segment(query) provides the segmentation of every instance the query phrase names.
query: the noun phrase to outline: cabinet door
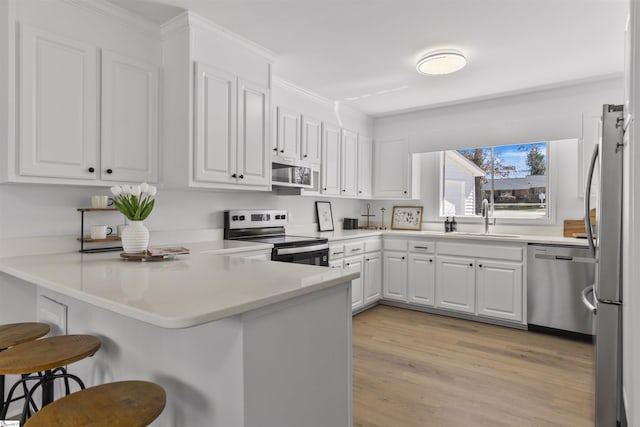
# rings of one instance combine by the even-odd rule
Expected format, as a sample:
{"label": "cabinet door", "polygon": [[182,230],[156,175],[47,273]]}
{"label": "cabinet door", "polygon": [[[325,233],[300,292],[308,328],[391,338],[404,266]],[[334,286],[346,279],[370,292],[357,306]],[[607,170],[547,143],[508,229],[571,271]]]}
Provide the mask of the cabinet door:
{"label": "cabinet door", "polygon": [[370,197],[372,194],[372,178],[373,156],[373,144],[370,138],[359,135],[358,138],[358,165],[357,163],[358,177],[357,183],[358,188],[357,195],[360,197]]}
{"label": "cabinet door", "polygon": [[354,257],[344,258],[344,270],[351,272],[357,271],[360,275],[360,277],[352,281],[352,308],[354,309],[358,308],[362,306],[364,302],[363,275],[364,271],[363,266],[363,256],[358,256]]}
{"label": "cabinet door", "polygon": [[471,258],[440,256],[436,256],[436,307],[469,313],[475,313],[475,260]]}
{"label": "cabinet door", "polygon": [[347,130],[342,130],[341,135],[341,195],[348,196],[355,196],[357,193],[357,181],[358,173],[357,168],[358,160],[357,156],[358,152],[357,139],[357,134]]}
{"label": "cabinet door", "polygon": [[239,79],[238,110],[237,173],[238,183],[244,185],[251,185],[269,187],[270,166],[268,133],[269,113],[269,93],[268,89]]}
{"label": "cabinet door", "polygon": [[364,276],[364,304],[368,304],[376,301],[381,298],[382,286],[382,258],[380,252],[375,252],[373,253],[369,253],[365,255]]}
{"label": "cabinet door", "polygon": [[97,50],[95,46],[62,37],[21,24],[20,40],[19,89],[19,173],[23,175],[93,180],[98,177],[97,146],[98,142],[97,107],[97,75]]}
{"label": "cabinet door", "polygon": [[123,56],[103,49],[102,54],[102,85],[101,162],[100,175],[103,180],[137,182],[157,182],[158,147],[158,67]]}
{"label": "cabinet door", "polygon": [[277,156],[286,157],[296,159],[300,159],[301,137],[301,115],[298,113],[282,107],[277,107],[277,129],[276,133],[277,143]]}
{"label": "cabinet door", "polygon": [[435,279],[435,257],[432,255],[410,254],[408,268],[408,301],[428,306],[434,306]]}
{"label": "cabinet door", "polygon": [[402,301],[406,301],[407,289],[407,266],[406,253],[398,252],[388,252],[384,251],[384,261],[383,272],[384,276],[383,283],[383,294],[385,298]]}
{"label": "cabinet door", "polygon": [[301,137],[302,145],[302,153],[301,151],[302,160],[315,164],[321,164],[322,140],[322,130],[320,121],[307,116],[304,116],[302,120],[302,133]]}
{"label": "cabinet door", "polygon": [[322,182],[321,191],[323,194],[340,195],[340,129],[330,125],[323,124],[322,153]]}
{"label": "cabinet door", "polygon": [[196,114],[196,131],[194,173],[194,180],[204,182],[235,183],[237,179],[231,175],[236,175],[236,103],[237,94],[236,85],[236,77],[231,74],[197,62],[195,66],[196,72],[195,86]]}
{"label": "cabinet door", "polygon": [[375,164],[374,171],[374,195],[378,197],[410,198],[410,157],[408,147],[408,141],[404,139],[390,141],[377,141],[374,145],[374,160]]}
{"label": "cabinet door", "polygon": [[522,322],[522,287],[523,283],[522,270],[522,263],[515,263],[496,261],[478,260],[476,277],[477,281],[478,303],[478,314],[485,316]]}

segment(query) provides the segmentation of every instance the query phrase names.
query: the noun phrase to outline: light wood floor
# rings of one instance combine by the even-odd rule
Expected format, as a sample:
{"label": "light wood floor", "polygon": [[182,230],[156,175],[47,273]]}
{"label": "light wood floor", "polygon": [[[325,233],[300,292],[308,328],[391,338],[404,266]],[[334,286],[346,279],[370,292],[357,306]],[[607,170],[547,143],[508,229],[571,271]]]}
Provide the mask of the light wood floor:
{"label": "light wood floor", "polygon": [[353,317],[353,402],[354,426],[402,427],[537,426],[593,426],[592,344],[557,337],[385,306],[378,306]]}

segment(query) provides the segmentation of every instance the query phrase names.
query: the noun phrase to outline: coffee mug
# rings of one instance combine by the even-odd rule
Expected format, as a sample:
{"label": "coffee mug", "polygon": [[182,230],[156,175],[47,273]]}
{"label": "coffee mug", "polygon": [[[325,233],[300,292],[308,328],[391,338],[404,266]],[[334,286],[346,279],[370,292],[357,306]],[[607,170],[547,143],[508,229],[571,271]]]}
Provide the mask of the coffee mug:
{"label": "coffee mug", "polygon": [[94,225],[90,227],[90,235],[92,239],[105,239],[108,235],[112,234],[113,230],[112,228],[105,225]]}
{"label": "coffee mug", "polygon": [[95,195],[91,197],[91,204],[92,208],[106,208],[109,206],[113,205],[113,199],[111,199],[107,196],[97,195]]}

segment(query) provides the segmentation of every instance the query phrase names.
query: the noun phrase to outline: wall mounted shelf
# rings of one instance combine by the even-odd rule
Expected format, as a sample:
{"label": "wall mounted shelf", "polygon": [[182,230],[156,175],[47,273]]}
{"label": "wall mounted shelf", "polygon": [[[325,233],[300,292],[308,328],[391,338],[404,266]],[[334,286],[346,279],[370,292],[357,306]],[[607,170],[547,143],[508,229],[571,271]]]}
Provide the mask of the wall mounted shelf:
{"label": "wall mounted shelf", "polygon": [[93,239],[89,237],[84,237],[85,223],[85,212],[119,212],[117,208],[78,208],[77,211],[81,213],[81,233],[77,240],[81,242],[81,247],[79,252],[84,253],[92,253],[114,251],[121,251],[123,250],[122,246],[97,247],[91,248],[85,248],[85,243],[112,243],[121,241],[120,236],[109,236],[104,239]]}

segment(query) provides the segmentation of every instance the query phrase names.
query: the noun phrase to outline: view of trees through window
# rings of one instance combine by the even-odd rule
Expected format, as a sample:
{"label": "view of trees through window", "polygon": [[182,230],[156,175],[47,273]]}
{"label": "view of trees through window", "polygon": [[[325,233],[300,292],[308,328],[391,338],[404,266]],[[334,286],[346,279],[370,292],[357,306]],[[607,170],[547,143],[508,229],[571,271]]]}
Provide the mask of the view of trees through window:
{"label": "view of trees through window", "polygon": [[525,144],[474,148],[448,151],[444,152],[444,184],[441,211],[443,216],[481,216],[482,199],[487,199],[493,206],[495,215],[503,217],[538,217],[547,215],[547,189],[548,185],[547,170],[548,157],[547,142],[537,142]]}

